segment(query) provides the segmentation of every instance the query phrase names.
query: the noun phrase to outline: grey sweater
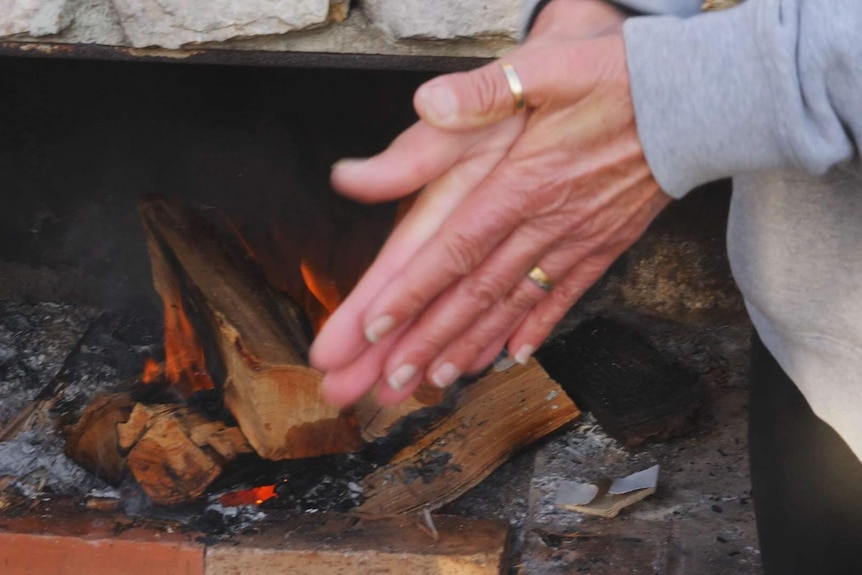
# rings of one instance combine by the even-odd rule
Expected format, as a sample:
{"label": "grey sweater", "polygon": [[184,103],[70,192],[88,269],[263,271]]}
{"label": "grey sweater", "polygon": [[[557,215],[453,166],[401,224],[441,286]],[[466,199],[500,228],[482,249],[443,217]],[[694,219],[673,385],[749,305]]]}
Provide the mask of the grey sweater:
{"label": "grey sweater", "polygon": [[728,247],[732,269],[758,333],[817,414],[840,434],[862,460],[862,157],[862,0],[749,0],[735,9],[700,15],[700,0],[615,0],[619,4],[643,12],[667,15],[630,18],[623,27],[638,129],[649,165],[665,192],[680,198],[698,184],[724,177],[735,178],[728,233]]}

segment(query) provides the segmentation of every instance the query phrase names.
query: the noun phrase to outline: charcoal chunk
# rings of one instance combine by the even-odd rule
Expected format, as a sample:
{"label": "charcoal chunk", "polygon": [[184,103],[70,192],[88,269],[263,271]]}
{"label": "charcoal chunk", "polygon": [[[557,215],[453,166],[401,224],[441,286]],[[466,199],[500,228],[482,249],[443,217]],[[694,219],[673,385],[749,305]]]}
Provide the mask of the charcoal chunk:
{"label": "charcoal chunk", "polygon": [[694,429],[698,411],[702,404],[702,387],[697,373],[655,347],[636,326],[612,318],[598,317],[583,322],[579,326],[552,339],[536,353],[536,357],[549,374],[558,382],[581,408],[591,412],[606,432],[628,446],[636,446],[650,440],[661,440],[682,435]]}

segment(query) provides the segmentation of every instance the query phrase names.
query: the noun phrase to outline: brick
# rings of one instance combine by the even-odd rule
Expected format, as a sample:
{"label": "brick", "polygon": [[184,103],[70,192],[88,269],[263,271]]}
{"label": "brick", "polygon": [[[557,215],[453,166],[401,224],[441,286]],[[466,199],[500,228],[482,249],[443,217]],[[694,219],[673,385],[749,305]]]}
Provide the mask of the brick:
{"label": "brick", "polygon": [[116,520],[110,515],[85,512],[71,516],[52,516],[51,514],[14,519],[0,518],[0,572],[4,575],[204,575],[204,546],[194,543],[190,534],[168,533],[152,527],[128,527],[128,520]]}

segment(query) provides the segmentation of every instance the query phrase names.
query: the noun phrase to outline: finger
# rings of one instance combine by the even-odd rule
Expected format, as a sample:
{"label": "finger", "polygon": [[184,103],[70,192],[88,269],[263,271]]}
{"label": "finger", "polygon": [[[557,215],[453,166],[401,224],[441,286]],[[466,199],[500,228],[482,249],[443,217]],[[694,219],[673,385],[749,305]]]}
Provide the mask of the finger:
{"label": "finger", "polygon": [[659,190],[654,182],[636,180],[628,189],[633,198],[620,202],[628,206],[620,213],[629,215],[602,224],[603,236],[593,243],[594,248],[580,260],[550,292],[547,297],[534,308],[508,341],[508,349],[513,352],[516,361],[523,364],[544,341],[567,312],[606,271],[618,257],[638,239],[657,215],[669,202],[668,196]]}
{"label": "finger", "polygon": [[523,122],[517,119],[496,126],[494,136],[499,142],[499,149],[491,148],[485,153],[459,163],[443,176],[430,184],[420,193],[415,204],[395,229],[372,265],[348,297],[329,319],[310,350],[310,359],[313,366],[324,371],[342,367],[354,361],[369,345],[365,332],[365,313],[371,302],[414,256],[463,200],[470,193],[505,154],[508,148],[502,144],[514,138],[523,126]]}
{"label": "finger", "polygon": [[[440,388],[447,387],[456,381],[458,377],[480,373],[499,357],[510,334],[515,330],[526,315],[524,312],[504,327],[499,329],[491,329],[496,334],[490,338],[491,343],[482,350],[477,346],[468,348],[462,344],[454,345],[444,351],[444,358],[436,360],[428,370],[428,374],[432,374],[435,379],[425,376],[431,384]],[[480,339],[478,332],[484,330],[487,326],[481,326],[470,330],[477,333],[467,334],[466,339]]]}
{"label": "finger", "polygon": [[588,256],[570,271],[564,279],[555,285],[546,298],[542,301],[528,314],[509,339],[508,346],[515,360],[524,365],[550,334],[553,329],[584,294],[602,275],[615,259],[615,256]]}
{"label": "finger", "polygon": [[384,407],[392,407],[401,403],[413,394],[423,381],[423,373],[417,372],[409,379],[404,383],[403,387],[396,389],[386,384],[382,381],[376,388],[375,397],[378,404]]}
{"label": "finger", "polygon": [[507,331],[500,333],[496,339],[489,345],[465,371],[464,373],[470,375],[478,373],[482,371],[498,358],[503,350],[507,340],[514,328],[519,325],[522,318],[521,318]]}
{"label": "finger", "polygon": [[325,401],[334,406],[343,407],[353,404],[373,387],[381,379],[383,362],[400,335],[400,331],[396,331],[379,344],[360,356],[353,362],[339,369],[330,370],[325,373],[321,385],[321,394]]}
{"label": "finger", "polygon": [[476,135],[463,135],[442,131],[423,122],[417,122],[396,138],[386,150],[370,158],[364,159],[342,159],[334,164],[331,173],[331,182],[334,188],[346,196],[362,202],[378,202],[392,200],[414,192],[440,176],[453,165],[476,140]]}
{"label": "finger", "polygon": [[[515,298],[507,298],[541,254],[553,244],[555,237],[542,229],[523,225],[508,238],[476,269],[437,297],[416,320],[410,330],[405,333],[387,360],[384,372],[389,379],[397,373],[403,373],[402,366],[409,365],[421,370],[455,340],[461,341],[464,335],[483,314],[492,313],[497,316],[506,312],[511,318],[532,307],[543,292],[534,285],[526,286],[526,290],[515,290]],[[485,341],[473,343],[480,348],[475,350],[476,356],[490,344],[492,336]],[[430,380],[442,387],[439,378]],[[460,363],[461,372],[466,367],[466,363]],[[392,381],[397,386],[397,378]]]}
{"label": "finger", "polygon": [[414,106],[419,116],[431,125],[450,130],[464,130],[495,123],[518,112],[513,88],[502,68],[503,62],[511,65],[520,81],[526,108],[537,108],[550,100],[563,95],[575,101],[587,93],[595,83],[598,70],[609,56],[601,51],[607,42],[603,37],[572,43],[571,47],[562,47],[558,44],[527,44],[500,60],[471,71],[440,76],[420,86],[414,96]]}
{"label": "finger", "polygon": [[573,244],[549,258],[541,257],[556,243],[556,235],[547,231],[546,226],[524,225],[511,234],[486,260],[482,265],[438,297],[417,319],[410,330],[405,333],[387,360],[384,372],[389,378],[406,364],[422,369],[435,358],[452,356],[450,361],[438,360],[427,374],[429,381],[441,387],[451,384],[504,330],[511,332],[514,328],[513,322],[545,296],[545,292],[535,283],[526,279],[527,273],[536,261],[541,259],[543,269],[553,277],[563,277],[588,248]]}
{"label": "finger", "polygon": [[[474,365],[482,352],[501,336],[513,333],[524,318],[538,305],[549,297],[549,292],[527,277],[523,277],[516,286],[489,311],[477,319],[471,327],[458,337],[450,339],[449,343],[430,365],[427,372],[428,379],[435,385],[442,387],[449,385],[459,375]],[[575,267],[580,256],[577,250],[561,250],[547,256],[541,260],[539,268],[551,277],[566,277],[570,270]]]}

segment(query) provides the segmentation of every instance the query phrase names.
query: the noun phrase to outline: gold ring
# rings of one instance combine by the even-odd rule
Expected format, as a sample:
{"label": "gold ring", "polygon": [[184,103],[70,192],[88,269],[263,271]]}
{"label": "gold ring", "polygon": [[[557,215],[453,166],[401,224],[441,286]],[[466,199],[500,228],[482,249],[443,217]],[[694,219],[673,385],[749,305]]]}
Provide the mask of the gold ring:
{"label": "gold ring", "polygon": [[536,265],[529,272],[526,277],[543,290],[547,292],[551,291],[553,287],[553,282],[546,272]]}
{"label": "gold ring", "polygon": [[523,85],[513,66],[508,63],[503,63],[502,68],[504,73],[510,90],[515,100],[515,110],[517,111],[522,110],[525,106],[525,99]]}

